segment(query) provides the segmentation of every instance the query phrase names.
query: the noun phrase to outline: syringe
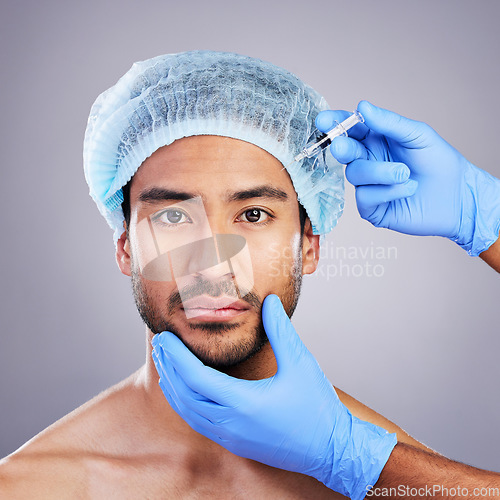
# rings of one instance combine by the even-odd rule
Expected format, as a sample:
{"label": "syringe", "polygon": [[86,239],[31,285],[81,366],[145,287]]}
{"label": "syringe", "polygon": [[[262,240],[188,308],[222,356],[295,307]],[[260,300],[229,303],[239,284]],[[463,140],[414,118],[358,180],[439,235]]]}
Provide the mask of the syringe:
{"label": "syringe", "polygon": [[343,135],[347,136],[347,131],[358,123],[363,123],[364,119],[360,112],[356,110],[353,114],[343,121],[327,133],[323,135],[320,139],[305,146],[301,152],[295,156],[294,161],[300,161],[306,158],[314,157],[329,145],[330,145],[333,139],[339,136]]}

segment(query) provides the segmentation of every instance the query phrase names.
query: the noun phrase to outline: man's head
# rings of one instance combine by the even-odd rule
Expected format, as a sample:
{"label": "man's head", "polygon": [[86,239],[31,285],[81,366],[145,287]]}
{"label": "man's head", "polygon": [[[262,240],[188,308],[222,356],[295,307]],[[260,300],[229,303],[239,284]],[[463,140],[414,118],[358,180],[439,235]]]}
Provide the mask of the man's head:
{"label": "man's head", "polygon": [[[117,261],[123,273],[132,276],[134,295],[141,316],[152,332],[174,331],[205,364],[223,369],[242,362],[257,352],[267,340],[261,321],[262,300],[271,293],[277,293],[290,317],[297,303],[303,273],[312,273],[316,267],[319,253],[319,235],[313,235],[309,220],[301,224],[299,204],[288,173],[274,157],[254,145],[234,139],[214,136],[197,136],[182,139],[160,149],[145,161],[130,183],[129,192],[127,232],[122,235],[117,245]],[[239,270],[216,266],[205,269],[198,263],[206,257],[194,251],[184,256],[183,265],[193,270],[183,281],[146,279],[140,269],[148,260],[149,224],[162,216],[170,240],[178,243],[195,230],[197,206],[188,202],[197,199],[201,199],[212,234],[238,235],[245,242],[249,253],[239,261]],[[251,272],[252,288],[238,295],[238,272],[246,277]],[[210,311],[221,298],[233,297],[226,307]],[[206,307],[207,312],[189,318],[190,308]],[[165,244],[158,235],[159,246]]]}
{"label": "man's head", "polygon": [[[102,213],[113,228],[118,260],[122,272],[132,276],[135,298],[141,315],[151,331],[173,330],[203,360],[214,366],[230,365],[252,355],[266,340],[260,318],[261,301],[270,293],[279,294],[290,316],[296,306],[302,274],[314,271],[317,261],[318,235],[328,232],[336,223],[343,209],[343,178],[341,166],[324,152],[314,159],[293,162],[294,157],[308,141],[317,136],[314,120],[316,113],[328,107],[322,97],[292,74],[268,63],[236,54],[196,51],[159,57],[138,63],[113,87],[98,97],[91,111],[84,144],[85,172],[91,194]],[[233,300],[234,307],[224,307],[228,300]]]}

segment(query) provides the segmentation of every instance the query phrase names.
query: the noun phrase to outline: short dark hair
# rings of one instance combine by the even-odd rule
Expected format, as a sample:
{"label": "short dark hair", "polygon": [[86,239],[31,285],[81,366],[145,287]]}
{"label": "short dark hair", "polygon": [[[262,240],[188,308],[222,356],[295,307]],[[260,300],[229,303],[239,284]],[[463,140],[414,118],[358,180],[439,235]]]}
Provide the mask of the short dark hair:
{"label": "short dark hair", "polygon": [[[131,209],[130,204],[130,190],[131,180],[122,188],[123,196],[122,209],[124,217],[126,224],[127,238],[128,236],[128,230],[130,222]],[[302,234],[304,233],[305,223],[307,216],[306,210],[299,201],[299,216],[301,232]]]}

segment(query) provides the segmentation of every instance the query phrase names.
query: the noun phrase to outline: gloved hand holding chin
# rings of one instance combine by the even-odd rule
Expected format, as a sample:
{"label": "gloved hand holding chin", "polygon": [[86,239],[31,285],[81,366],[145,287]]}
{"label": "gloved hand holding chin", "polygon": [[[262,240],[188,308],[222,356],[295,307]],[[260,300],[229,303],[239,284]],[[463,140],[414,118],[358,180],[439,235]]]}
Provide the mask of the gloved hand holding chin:
{"label": "gloved hand holding chin", "polygon": [[234,454],[261,462],[271,466],[312,476],[321,481],[329,488],[355,499],[365,498],[367,486],[375,484],[396,442],[396,436],[379,427],[354,417],[342,403],[315,359],[302,342],[293,327],[277,296],[271,295],[264,300],[262,312],[263,323],[277,361],[278,369],[274,376],[261,380],[247,380],[235,379],[205,365],[189,351],[179,338],[167,331],[157,335],[153,339],[153,358],[160,377],[160,384],[165,396],[173,408],[192,428],[226,448]]}

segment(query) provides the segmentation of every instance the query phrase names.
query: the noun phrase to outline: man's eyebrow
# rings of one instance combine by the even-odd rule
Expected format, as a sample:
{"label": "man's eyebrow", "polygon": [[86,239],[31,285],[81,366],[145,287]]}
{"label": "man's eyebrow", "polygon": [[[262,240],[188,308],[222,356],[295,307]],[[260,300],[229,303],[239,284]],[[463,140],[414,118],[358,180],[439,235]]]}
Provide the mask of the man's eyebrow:
{"label": "man's eyebrow", "polygon": [[[287,193],[278,188],[268,185],[262,185],[243,190],[226,193],[225,197],[227,202],[242,201],[255,198],[266,198],[281,201],[286,201],[288,197]],[[139,201],[153,204],[158,202],[174,200],[179,201],[184,201],[201,196],[199,194],[160,187],[151,187],[141,192],[138,197]]]}
{"label": "man's eyebrow", "polygon": [[255,198],[267,198],[276,200],[281,201],[286,201],[288,197],[287,193],[279,189],[272,186],[266,185],[262,185],[239,191],[231,192],[226,195],[227,202],[242,201]]}
{"label": "man's eyebrow", "polygon": [[139,201],[149,203],[153,203],[161,201],[172,200],[183,201],[191,199],[199,196],[193,193],[192,193],[159,187],[152,187],[141,192],[139,196]]}

